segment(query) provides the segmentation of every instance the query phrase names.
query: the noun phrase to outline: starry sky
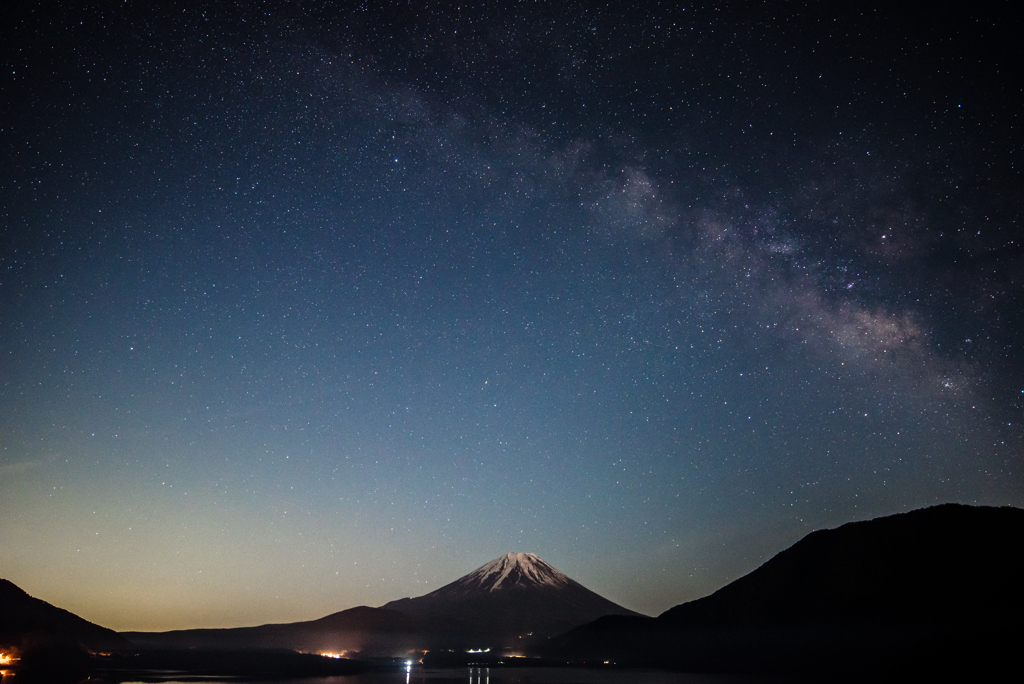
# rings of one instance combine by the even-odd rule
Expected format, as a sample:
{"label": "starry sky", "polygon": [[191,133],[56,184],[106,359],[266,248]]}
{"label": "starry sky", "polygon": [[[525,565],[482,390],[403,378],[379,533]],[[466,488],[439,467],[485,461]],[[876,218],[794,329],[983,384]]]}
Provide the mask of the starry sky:
{"label": "starry sky", "polygon": [[944,502],[1023,506],[1024,272],[1020,34],[1008,2],[938,5],[928,14],[903,13],[898,3],[642,3],[521,3],[127,2],[4,2],[0,110],[0,575],[39,597],[114,630],[225,627],[300,620],[428,592],[509,551],[530,551],[605,597],[650,615],[706,594],[753,569],[812,530]]}

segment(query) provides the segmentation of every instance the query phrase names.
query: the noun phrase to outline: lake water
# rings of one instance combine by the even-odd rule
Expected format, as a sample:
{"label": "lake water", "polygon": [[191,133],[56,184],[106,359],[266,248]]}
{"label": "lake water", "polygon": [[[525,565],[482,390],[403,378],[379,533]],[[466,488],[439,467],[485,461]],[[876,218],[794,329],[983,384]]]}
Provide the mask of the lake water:
{"label": "lake water", "polygon": [[[798,681],[797,678],[760,677],[737,675],[673,673],[660,671],[592,668],[519,668],[513,667],[491,668],[484,667],[437,669],[414,667],[410,671],[377,672],[346,676],[253,682],[249,679],[245,684],[778,684]],[[204,684],[238,684],[238,680],[229,679],[219,680],[203,679]],[[167,680],[161,684],[197,684],[197,679]],[[141,682],[125,682],[125,684],[145,684]]]}

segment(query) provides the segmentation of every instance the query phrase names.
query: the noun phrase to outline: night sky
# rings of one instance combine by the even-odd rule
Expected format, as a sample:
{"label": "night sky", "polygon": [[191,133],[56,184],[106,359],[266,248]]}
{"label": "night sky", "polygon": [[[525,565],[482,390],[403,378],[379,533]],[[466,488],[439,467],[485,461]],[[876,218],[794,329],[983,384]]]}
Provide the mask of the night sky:
{"label": "night sky", "polygon": [[33,3],[14,0],[0,12],[0,575],[36,596],[115,630],[224,627],[299,620],[428,592],[509,551],[530,551],[603,596],[649,615],[705,594],[748,572],[813,530],[945,502],[1024,506],[1024,235],[1022,27],[1007,2],[936,6],[927,14],[902,14],[898,3],[745,4],[425,3]]}

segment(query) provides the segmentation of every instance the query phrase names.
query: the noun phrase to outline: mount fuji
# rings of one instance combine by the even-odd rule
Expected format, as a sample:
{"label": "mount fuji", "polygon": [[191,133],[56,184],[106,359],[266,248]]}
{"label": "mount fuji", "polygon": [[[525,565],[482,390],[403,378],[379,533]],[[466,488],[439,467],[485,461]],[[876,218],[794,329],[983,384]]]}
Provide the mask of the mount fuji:
{"label": "mount fuji", "polygon": [[405,598],[387,603],[382,608],[398,611],[431,627],[431,632],[445,643],[486,644],[504,648],[525,647],[606,615],[639,615],[587,589],[532,553],[509,552],[451,583],[421,597]]}

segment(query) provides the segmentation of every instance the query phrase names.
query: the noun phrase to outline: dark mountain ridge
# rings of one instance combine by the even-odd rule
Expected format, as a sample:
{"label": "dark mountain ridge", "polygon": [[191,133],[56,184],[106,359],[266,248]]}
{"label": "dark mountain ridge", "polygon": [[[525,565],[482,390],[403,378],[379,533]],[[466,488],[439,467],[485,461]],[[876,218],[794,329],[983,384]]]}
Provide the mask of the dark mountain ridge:
{"label": "dark mountain ridge", "polygon": [[1008,605],[1021,606],[1023,602],[1024,554],[1015,540],[1024,539],[1024,510],[1009,508],[980,508],[950,504],[879,519],[846,524],[836,529],[814,532],[758,569],[708,597],[674,607],[658,618],[679,625],[695,623],[725,625],[918,622],[931,625],[986,620],[1005,614]]}
{"label": "dark mountain ridge", "polygon": [[31,659],[33,653],[55,649],[84,651],[96,653],[126,653],[134,650],[133,645],[118,633],[90,622],[68,611],[31,596],[8,580],[0,579],[0,650],[16,651],[25,658]]}
{"label": "dark mountain ridge", "polygon": [[790,669],[798,665],[823,666],[859,662],[863,665],[897,661],[914,651],[951,641],[961,643],[1019,631],[1016,621],[1024,608],[1024,553],[1018,541],[1024,537],[1024,510],[948,504],[814,532],[747,575],[703,598],[677,606],[652,619],[605,617],[556,639],[546,651],[551,655],[576,659],[601,659],[699,669]]}

